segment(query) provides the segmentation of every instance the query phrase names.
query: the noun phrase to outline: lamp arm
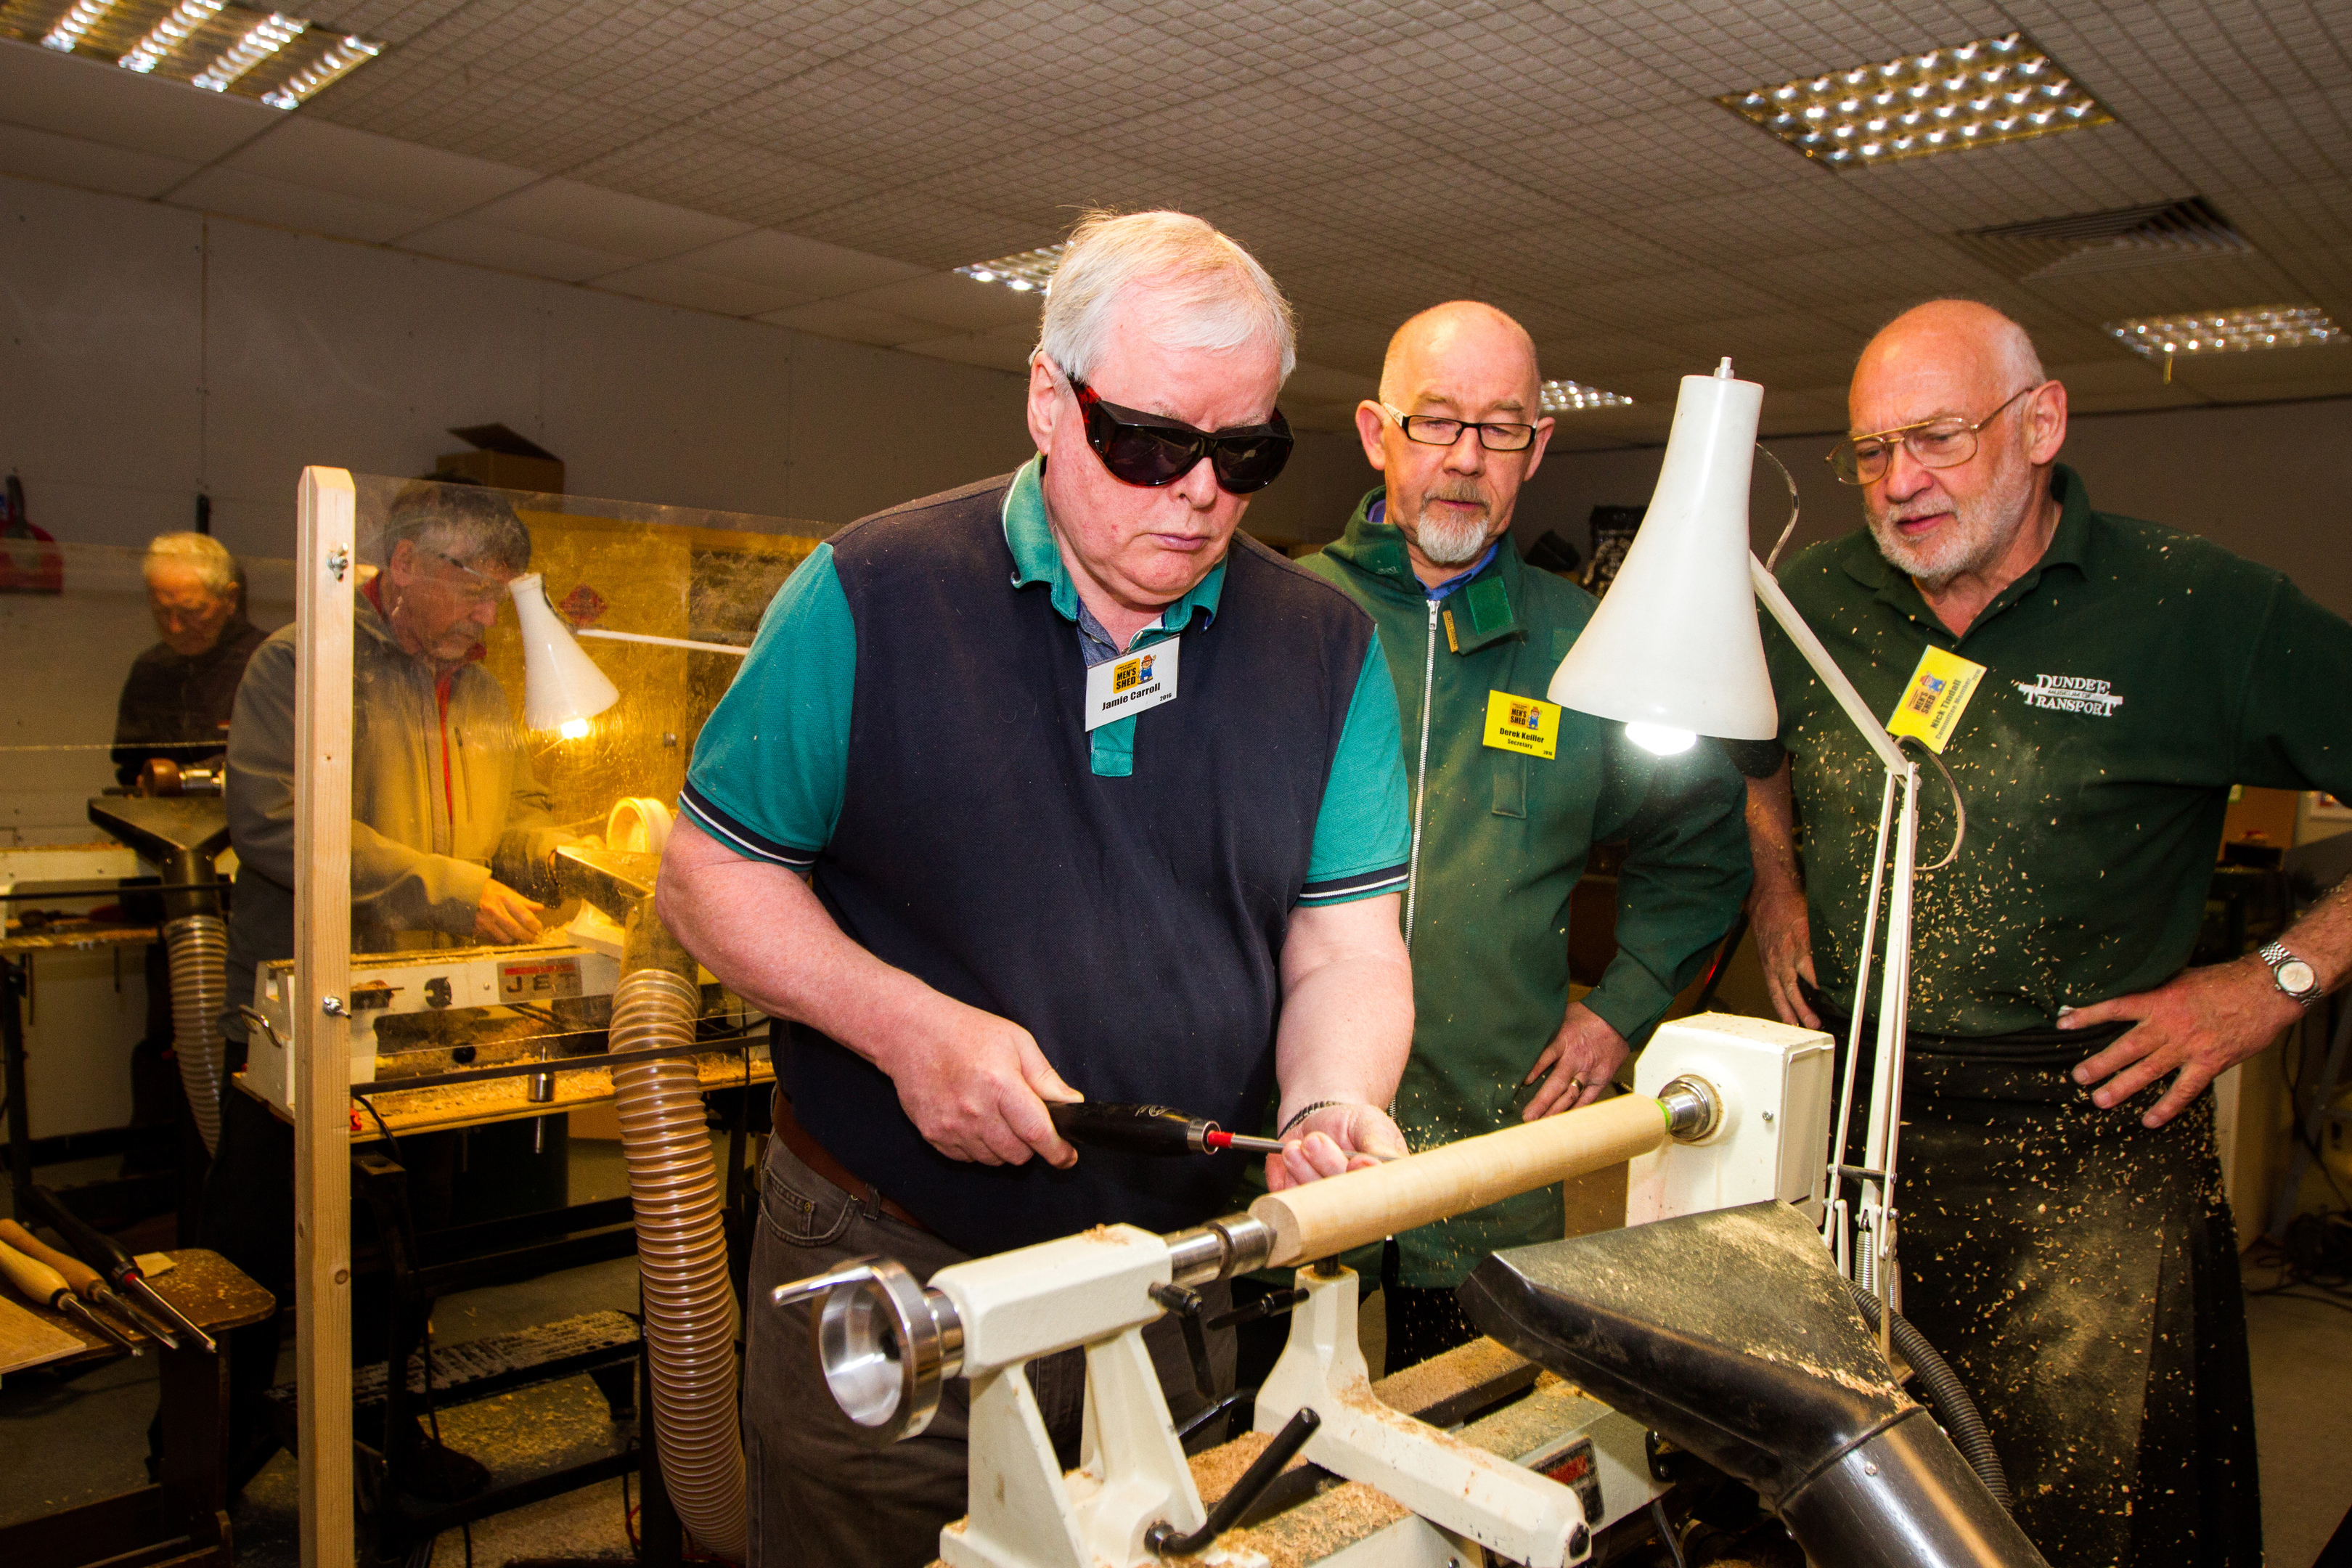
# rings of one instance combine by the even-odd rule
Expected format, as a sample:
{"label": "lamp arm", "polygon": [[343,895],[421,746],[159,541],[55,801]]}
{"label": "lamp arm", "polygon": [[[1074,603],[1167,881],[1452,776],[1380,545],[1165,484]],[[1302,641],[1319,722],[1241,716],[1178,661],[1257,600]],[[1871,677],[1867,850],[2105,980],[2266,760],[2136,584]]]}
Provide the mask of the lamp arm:
{"label": "lamp arm", "polygon": [[1758,598],[1794,644],[1888,771],[1901,775],[1909,765],[1902,752],[1785,595],[1774,577],[1751,552],[1749,558],[1751,581]]}
{"label": "lamp arm", "polygon": [[740,658],[747,657],[750,647],[659,636],[593,628],[573,628],[574,637],[622,641],[696,651],[716,653]]}

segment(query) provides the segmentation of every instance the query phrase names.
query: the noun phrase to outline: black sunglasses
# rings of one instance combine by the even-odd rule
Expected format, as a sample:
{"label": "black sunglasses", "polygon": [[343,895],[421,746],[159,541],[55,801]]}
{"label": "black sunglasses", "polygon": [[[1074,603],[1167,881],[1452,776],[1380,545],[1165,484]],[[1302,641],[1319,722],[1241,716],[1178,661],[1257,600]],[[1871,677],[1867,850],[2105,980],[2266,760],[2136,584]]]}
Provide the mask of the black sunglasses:
{"label": "black sunglasses", "polygon": [[1174,483],[1207,456],[1219,487],[1232,494],[1252,493],[1272,483],[1286,465],[1295,442],[1286,420],[1276,408],[1269,424],[1208,434],[1181,422],[1107,403],[1084,383],[1064,372],[1085,417],[1087,440],[1108,471],[1125,484],[1156,488]]}

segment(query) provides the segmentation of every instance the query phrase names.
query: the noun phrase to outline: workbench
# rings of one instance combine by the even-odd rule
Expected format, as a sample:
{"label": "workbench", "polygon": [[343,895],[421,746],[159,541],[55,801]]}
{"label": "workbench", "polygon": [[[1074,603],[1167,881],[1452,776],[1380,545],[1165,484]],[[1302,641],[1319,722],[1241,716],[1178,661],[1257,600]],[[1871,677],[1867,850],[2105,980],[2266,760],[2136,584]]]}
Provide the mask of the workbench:
{"label": "workbench", "polygon": [[[222,1355],[211,1355],[194,1343],[173,1352],[110,1314],[109,1319],[159,1362],[163,1447],[154,1485],[0,1528],[0,1563],[73,1568],[87,1564],[171,1563],[173,1568],[229,1568],[234,1557],[223,1467],[227,1445],[228,1331],[265,1320],[275,1308],[274,1297],[215,1253],[193,1247],[166,1253],[173,1267],[149,1279],[157,1293],[224,1345]],[[122,1352],[66,1316],[23,1302],[40,1320],[81,1342],[84,1352],[43,1364],[26,1375],[67,1375]]]}

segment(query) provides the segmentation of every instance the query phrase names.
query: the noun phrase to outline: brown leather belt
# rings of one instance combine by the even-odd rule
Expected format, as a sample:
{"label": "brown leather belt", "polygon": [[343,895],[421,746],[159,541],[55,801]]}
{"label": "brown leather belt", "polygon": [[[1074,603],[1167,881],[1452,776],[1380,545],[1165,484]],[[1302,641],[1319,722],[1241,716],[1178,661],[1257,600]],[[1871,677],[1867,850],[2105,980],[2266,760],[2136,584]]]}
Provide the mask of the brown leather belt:
{"label": "brown leather belt", "polygon": [[795,1121],[790,1100],[781,1092],[781,1085],[772,1100],[772,1118],[775,1134],[802,1164],[861,1204],[868,1194],[885,1215],[928,1234],[930,1228],[915,1215],[845,1167]]}

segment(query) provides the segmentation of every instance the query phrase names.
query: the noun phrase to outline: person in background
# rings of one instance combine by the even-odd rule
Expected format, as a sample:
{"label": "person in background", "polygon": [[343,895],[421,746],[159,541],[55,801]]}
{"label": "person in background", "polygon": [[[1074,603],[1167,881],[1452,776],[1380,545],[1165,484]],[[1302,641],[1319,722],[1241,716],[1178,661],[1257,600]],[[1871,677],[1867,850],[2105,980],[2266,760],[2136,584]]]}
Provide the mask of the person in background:
{"label": "person in background", "polygon": [[[1362,448],[1384,482],[1363,498],[1339,541],[1301,562],[1370,613],[1394,663],[1412,819],[1413,874],[1404,918],[1415,987],[1415,1037],[1393,1110],[1415,1148],[1430,1147],[1592,1102],[1733,923],[1749,883],[1739,773],[1714,743],[1660,757],[1631,742],[1624,727],[1545,701],[1549,679],[1596,607],[1584,590],[1525,564],[1509,531],[1521,487],[1538,467],[1553,422],[1542,415],[1536,347],[1517,321],[1483,302],[1457,301],[1426,310],[1400,327],[1389,345],[1379,395],[1356,410]],[[1475,1337],[1452,1292],[1490,1251],[1559,1238],[1563,1231],[1563,1190],[1557,1184],[1399,1236],[1384,1279],[1390,1368],[1409,1364]],[[1568,933],[1570,897],[1597,842],[1626,845],[1617,893],[1616,954],[1591,994],[1570,1000]]]}
{"label": "person in background", "polygon": [[144,553],[142,572],[151,612],[162,640],[137,656],[120,695],[112,755],[118,783],[134,784],[148,763],[158,758],[184,765],[216,757],[225,750],[235,696],[248,660],[266,637],[246,616],[244,571],[235,556],[209,534],[177,532],[156,536]]}
{"label": "person in background", "polygon": [[[352,952],[523,942],[539,935],[554,850],[570,839],[554,825],[502,686],[481,663],[481,640],[531,556],[531,536],[502,495],[488,489],[416,482],[397,493],[379,537],[362,542],[363,563],[354,605],[351,856]],[[227,1000],[232,1010],[252,1002],[257,964],[294,954],[294,874],[302,846],[295,823],[297,627],[289,624],[264,640],[237,692],[229,739],[226,797],[232,844],[239,861],[229,933]],[[234,1088],[223,1097],[220,1140],[204,1202],[204,1242],[271,1289],[283,1291],[294,1270],[293,1131],[256,1097]],[[239,1488],[277,1447],[258,1402],[274,1378],[280,1316],[232,1334],[229,1482]],[[499,1138],[488,1129],[476,1133],[412,1134],[399,1141],[411,1211],[421,1229],[449,1223],[459,1138]],[[415,1425],[395,1436],[409,1489],[425,1499],[449,1500],[484,1490],[490,1478],[479,1463],[429,1438]],[[353,1291],[353,1352],[363,1362],[383,1356],[392,1327],[379,1289]],[[400,1326],[404,1345],[422,1342],[430,1302],[415,1304]]]}
{"label": "person in background", "polygon": [[[2238,1238],[2215,1152],[2213,1079],[2260,1051],[2352,973],[2352,886],[2338,886],[2260,954],[2190,969],[2231,785],[2352,790],[2352,628],[2274,572],[2176,529],[2094,510],[2083,476],[2060,462],[2068,404],[2022,327],[1985,304],[1944,299],[1899,315],[1865,347],[1850,384],[1850,434],[1831,454],[1840,478],[1859,489],[1867,527],[1801,552],[1778,572],[1786,592],[1872,710],[1890,721],[1906,704],[1933,716],[1967,818],[1956,860],[1918,875],[1895,1205],[1902,1308],[1969,1384],[2009,1469],[2018,1522],[2053,1564],[2259,1564],[2262,1526]],[[1845,1035],[1876,837],[1883,772],[1792,645],[1766,623],[1781,734],[1748,757],[1757,947],[1780,1017]],[[1922,792],[1921,864],[1943,856],[1959,825],[1934,782]]]}

